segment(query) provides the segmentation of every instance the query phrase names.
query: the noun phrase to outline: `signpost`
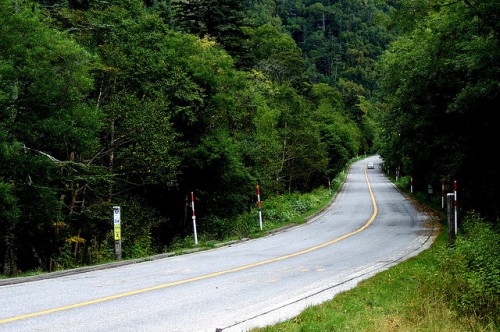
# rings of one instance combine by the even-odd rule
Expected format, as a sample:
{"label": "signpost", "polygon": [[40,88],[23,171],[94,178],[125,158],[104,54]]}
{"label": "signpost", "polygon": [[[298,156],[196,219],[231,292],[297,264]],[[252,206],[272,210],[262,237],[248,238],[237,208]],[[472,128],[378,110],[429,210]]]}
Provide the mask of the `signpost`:
{"label": "signpost", "polygon": [[113,209],[114,234],[115,246],[115,259],[117,260],[121,260],[122,256],[121,249],[121,223],[120,206],[114,206]]}

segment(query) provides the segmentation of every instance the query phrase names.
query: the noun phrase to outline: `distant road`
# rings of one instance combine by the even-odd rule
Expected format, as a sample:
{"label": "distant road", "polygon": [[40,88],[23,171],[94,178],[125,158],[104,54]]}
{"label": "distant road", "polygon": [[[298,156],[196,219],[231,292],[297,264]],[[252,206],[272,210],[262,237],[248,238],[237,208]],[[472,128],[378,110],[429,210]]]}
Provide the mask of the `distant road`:
{"label": "distant road", "polygon": [[[308,306],[331,299],[335,294],[353,287],[359,282],[426,249],[434,240],[432,230],[426,227],[428,217],[415,209],[380,172],[381,159],[375,156],[353,163],[343,188],[328,208],[306,224],[269,236],[203,252],[37,281],[0,286],[0,331],[69,331],[73,332],[108,331],[217,331],[246,331],[252,327],[268,325],[295,316]],[[375,169],[365,169],[369,160],[375,163]]]}

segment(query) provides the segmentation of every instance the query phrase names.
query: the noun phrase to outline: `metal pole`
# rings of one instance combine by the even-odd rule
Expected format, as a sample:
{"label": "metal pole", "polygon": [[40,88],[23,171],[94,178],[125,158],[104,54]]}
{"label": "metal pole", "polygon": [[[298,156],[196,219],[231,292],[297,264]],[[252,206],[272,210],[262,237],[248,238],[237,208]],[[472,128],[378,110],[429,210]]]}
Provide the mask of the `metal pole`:
{"label": "metal pole", "polygon": [[191,199],[192,213],[193,227],[194,233],[195,245],[198,245],[197,231],[196,224],[196,218],[194,202],[194,194],[195,193],[191,192]]}
{"label": "metal pole", "polygon": [[260,187],[258,184],[256,187],[257,191],[258,207],[259,219],[260,229],[263,230],[262,213],[261,205],[260,192]]}

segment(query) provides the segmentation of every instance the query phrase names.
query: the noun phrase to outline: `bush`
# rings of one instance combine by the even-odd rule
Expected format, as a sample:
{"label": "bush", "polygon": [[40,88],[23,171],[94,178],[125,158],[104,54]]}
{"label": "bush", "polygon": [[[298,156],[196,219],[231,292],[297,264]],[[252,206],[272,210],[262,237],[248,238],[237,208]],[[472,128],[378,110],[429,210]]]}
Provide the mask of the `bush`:
{"label": "bush", "polygon": [[491,319],[496,323],[500,323],[500,234],[496,233],[491,226],[474,213],[469,213],[464,217],[463,232],[457,238],[454,246],[447,248],[443,256],[442,272],[444,276],[445,293],[453,306],[460,314],[477,316],[484,319]]}

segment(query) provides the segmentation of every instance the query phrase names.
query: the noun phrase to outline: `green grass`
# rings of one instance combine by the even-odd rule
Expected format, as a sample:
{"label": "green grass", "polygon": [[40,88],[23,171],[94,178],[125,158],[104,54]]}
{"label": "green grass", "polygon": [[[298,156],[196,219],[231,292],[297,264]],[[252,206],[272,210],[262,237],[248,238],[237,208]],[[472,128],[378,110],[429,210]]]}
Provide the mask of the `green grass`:
{"label": "green grass", "polygon": [[483,319],[473,316],[464,316],[451,309],[442,290],[441,264],[439,257],[447,245],[447,238],[446,234],[440,234],[431,248],[421,254],[360,283],[356,288],[337,295],[331,300],[320,305],[308,308],[297,317],[282,323],[264,328],[251,330],[270,332],[279,331],[283,332],[296,331],[412,331],[500,331],[491,320]]}
{"label": "green grass", "polygon": [[[252,330],[253,332],[332,331],[440,331],[460,332],[465,331],[500,331],[500,236],[483,220],[476,215],[470,214],[463,219],[464,226],[454,246],[450,247],[445,225],[443,226],[431,247],[417,256],[399,264],[360,283],[353,289],[339,294],[323,304],[308,308],[296,317],[276,325]],[[398,183],[398,187],[405,191],[407,186],[403,183]],[[433,206],[433,202],[424,202]],[[411,195],[417,200],[417,195]],[[431,213],[436,214],[424,206]],[[436,216],[436,220],[443,217]]]}

